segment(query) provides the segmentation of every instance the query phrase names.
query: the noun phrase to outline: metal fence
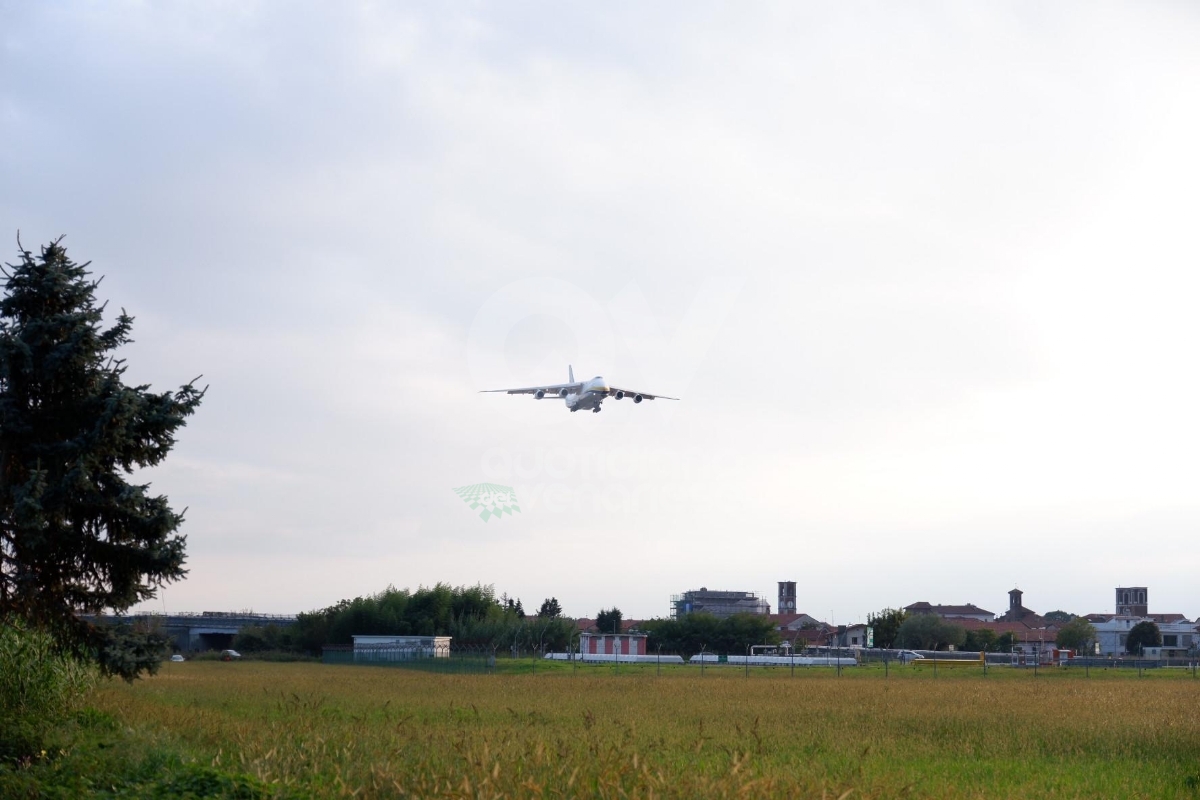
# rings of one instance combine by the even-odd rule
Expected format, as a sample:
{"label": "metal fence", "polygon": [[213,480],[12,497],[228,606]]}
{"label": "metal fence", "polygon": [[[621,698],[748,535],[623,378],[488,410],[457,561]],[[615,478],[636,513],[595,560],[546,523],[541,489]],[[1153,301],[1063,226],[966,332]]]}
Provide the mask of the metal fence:
{"label": "metal fence", "polygon": [[492,674],[498,670],[536,673],[552,667],[552,662],[569,662],[574,671],[606,665],[620,672],[635,667],[660,673],[663,667],[676,666],[703,674],[706,668],[738,668],[757,671],[782,668],[793,673],[811,667],[836,667],[840,673],[843,668],[870,664],[883,665],[885,670],[909,666],[924,670],[977,667],[985,671],[996,667],[1027,668],[1035,671],[1040,668],[1141,670],[1171,668],[1187,669],[1195,676],[1200,673],[1200,663],[1197,659],[1077,657],[1051,664],[1035,657],[1017,659],[1010,653],[984,653],[961,651],[907,651],[855,648],[816,648],[784,654],[724,655],[707,652],[687,658],[675,653],[653,652],[645,656],[584,655],[579,653],[545,653],[535,650],[487,645],[452,645],[330,645],[323,648],[322,663],[334,665],[381,666],[444,673]]}
{"label": "metal fence", "polygon": [[394,667],[446,673],[489,673],[496,669],[497,649],[490,646],[444,646],[401,646],[382,644],[356,647],[352,645],[328,645],[323,648],[321,663]]}

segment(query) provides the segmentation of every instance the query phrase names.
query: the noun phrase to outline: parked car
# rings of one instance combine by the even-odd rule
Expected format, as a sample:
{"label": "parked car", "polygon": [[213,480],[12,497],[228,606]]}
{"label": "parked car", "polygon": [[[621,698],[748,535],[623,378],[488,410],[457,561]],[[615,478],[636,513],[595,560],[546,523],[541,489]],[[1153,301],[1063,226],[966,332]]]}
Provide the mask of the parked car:
{"label": "parked car", "polygon": [[185,662],[185,657],[180,654],[175,654],[170,657],[170,661],[175,662]]}
{"label": "parked car", "polygon": [[898,652],[897,657],[902,663],[907,664],[915,660],[925,659],[924,656],[911,650],[902,650]]}
{"label": "parked car", "polygon": [[221,652],[221,659],[224,661],[229,661],[241,658],[241,654],[234,650],[230,649],[226,649]]}

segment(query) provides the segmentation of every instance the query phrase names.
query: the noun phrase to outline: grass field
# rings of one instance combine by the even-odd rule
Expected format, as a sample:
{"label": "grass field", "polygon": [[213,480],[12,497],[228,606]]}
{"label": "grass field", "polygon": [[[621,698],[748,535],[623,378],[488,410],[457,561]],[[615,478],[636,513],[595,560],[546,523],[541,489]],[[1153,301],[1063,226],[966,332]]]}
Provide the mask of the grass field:
{"label": "grass field", "polygon": [[[1041,670],[944,671],[935,678],[929,669],[864,667],[845,669],[840,679],[830,669],[789,670],[708,668],[702,678],[695,667],[621,669],[539,664],[538,674],[446,675],[392,668],[303,664],[197,662],[166,665],[160,675],[131,685],[107,683],[93,699],[100,716],[120,725],[107,735],[140,743],[120,749],[122,759],[162,758],[162,748],[179,756],[162,764],[197,764],[248,778],[245,784],[196,781],[192,796],[543,797],[987,797],[1200,797],[1200,681],[1181,671],[1118,672]],[[68,769],[74,755],[68,753],[33,770]],[[86,785],[103,793],[105,778]]]}

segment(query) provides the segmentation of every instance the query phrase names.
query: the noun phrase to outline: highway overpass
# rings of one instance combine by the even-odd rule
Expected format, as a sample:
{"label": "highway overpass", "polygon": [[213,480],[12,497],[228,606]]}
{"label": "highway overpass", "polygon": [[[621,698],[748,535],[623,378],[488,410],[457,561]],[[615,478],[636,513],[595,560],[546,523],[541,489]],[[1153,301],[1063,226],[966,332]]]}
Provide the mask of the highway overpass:
{"label": "highway overpass", "polygon": [[296,623],[295,615],[271,615],[246,612],[215,612],[208,611],[163,614],[102,615],[91,619],[111,624],[128,624],[160,629],[171,638],[176,649],[183,651],[225,649],[230,648],[233,638],[242,627],[274,625],[283,627]]}

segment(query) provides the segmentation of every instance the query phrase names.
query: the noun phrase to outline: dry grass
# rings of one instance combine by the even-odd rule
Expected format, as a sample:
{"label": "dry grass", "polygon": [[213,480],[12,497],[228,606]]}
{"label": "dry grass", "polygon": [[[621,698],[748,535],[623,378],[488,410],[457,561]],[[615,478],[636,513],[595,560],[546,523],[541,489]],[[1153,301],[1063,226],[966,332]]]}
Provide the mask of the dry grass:
{"label": "dry grass", "polygon": [[100,690],[96,704],[137,728],[164,732],[198,757],[313,796],[499,797],[504,796],[591,797],[727,796],[766,797],[982,797],[1200,797],[1200,682],[1181,675],[1041,675],[994,669],[989,677],[957,673],[933,679],[928,673],[850,670],[841,678],[813,671],[789,679],[786,670],[744,678],[739,670],[709,670],[703,678],[685,667],[655,679],[652,673],[615,676],[601,668],[522,675],[437,675],[398,669],[307,664],[187,663],[130,687],[116,682]]}

